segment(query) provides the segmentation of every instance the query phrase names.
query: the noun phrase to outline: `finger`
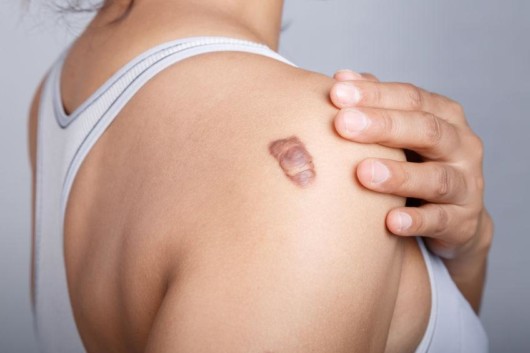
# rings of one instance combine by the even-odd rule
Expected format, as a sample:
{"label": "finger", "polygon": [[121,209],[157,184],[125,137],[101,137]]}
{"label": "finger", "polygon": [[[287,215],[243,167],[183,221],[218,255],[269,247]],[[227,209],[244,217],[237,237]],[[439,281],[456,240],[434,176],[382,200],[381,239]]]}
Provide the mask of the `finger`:
{"label": "finger", "polygon": [[336,71],[333,76],[334,79],[340,81],[361,80],[365,80],[369,81],[378,82],[378,80],[374,75],[367,73],[360,73],[353,71],[349,69],[342,69]]}
{"label": "finger", "polygon": [[463,174],[458,170],[450,165],[434,162],[414,163],[382,159],[368,158],[359,163],[356,170],[356,173],[360,183],[367,188],[378,192],[391,194],[405,197],[421,199],[431,202],[461,205],[467,200],[466,184],[466,180]]}
{"label": "finger", "polygon": [[445,258],[451,258],[455,250],[470,239],[472,233],[468,232],[463,229],[470,223],[473,218],[463,214],[462,209],[454,205],[442,205],[429,203],[419,207],[401,207],[393,209],[388,213],[386,220],[387,229],[394,234],[402,236],[420,236],[427,237],[428,247],[438,255]]}
{"label": "finger", "polygon": [[391,210],[387,216],[386,221],[387,227],[393,234],[404,236],[415,236],[440,237],[446,234],[451,223],[455,217],[454,212],[450,206],[429,203],[418,207],[400,207]]}
{"label": "finger", "polygon": [[418,111],[408,111],[358,107],[341,109],[335,118],[334,123],[337,132],[343,137],[353,141],[365,143],[375,143],[391,147],[413,150],[423,156],[433,160],[448,160],[457,156],[457,152],[461,149],[461,130],[456,126],[430,113]]}
{"label": "finger", "polygon": [[449,121],[461,123],[465,119],[463,110],[459,104],[439,94],[432,93],[408,83],[386,82],[374,82],[363,80],[358,80],[354,81],[341,81],[333,85],[330,94],[330,98],[335,105],[340,108],[358,106],[411,111],[423,111],[435,114]]}
{"label": "finger", "polygon": [[401,207],[393,209],[388,214],[386,219],[387,227],[393,234],[404,236],[421,236],[437,238],[446,238],[450,230],[452,222],[458,219],[455,208],[450,205],[443,205],[428,203],[419,207]]}

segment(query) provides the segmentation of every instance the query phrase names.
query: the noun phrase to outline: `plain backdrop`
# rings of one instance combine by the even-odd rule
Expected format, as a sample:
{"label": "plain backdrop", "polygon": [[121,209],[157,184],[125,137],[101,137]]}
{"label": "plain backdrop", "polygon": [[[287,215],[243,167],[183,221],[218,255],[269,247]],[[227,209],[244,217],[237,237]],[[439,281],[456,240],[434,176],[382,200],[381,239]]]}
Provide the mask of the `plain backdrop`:
{"label": "plain backdrop", "polygon": [[[330,75],[338,68],[348,68],[375,73],[381,80],[411,82],[432,91],[444,94],[462,103],[470,123],[485,143],[486,202],[496,222],[496,236],[489,263],[489,275],[481,316],[490,337],[492,352],[530,352],[530,255],[530,214],[527,202],[530,197],[530,163],[529,158],[530,112],[530,0],[517,0],[286,0],[284,22],[287,28],[282,35],[280,53],[301,67]],[[0,10],[0,352],[37,352],[32,325],[29,301],[30,215],[30,172],[28,163],[26,130],[28,106],[35,87],[58,53],[82,28],[86,20],[68,15],[69,24],[43,4],[45,0],[34,0],[29,12],[22,11],[18,1],[1,0]]]}

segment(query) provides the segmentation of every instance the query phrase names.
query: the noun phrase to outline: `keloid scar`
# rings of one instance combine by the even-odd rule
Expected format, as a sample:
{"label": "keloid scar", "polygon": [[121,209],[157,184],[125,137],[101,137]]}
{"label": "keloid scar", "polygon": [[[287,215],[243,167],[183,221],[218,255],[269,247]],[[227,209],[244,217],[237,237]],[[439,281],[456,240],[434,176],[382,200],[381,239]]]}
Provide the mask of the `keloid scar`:
{"label": "keloid scar", "polygon": [[280,166],[287,177],[297,185],[301,187],[307,187],[314,181],[316,174],[311,156],[299,138],[295,136],[292,136],[287,138],[274,141],[269,145],[269,151],[278,161]]}

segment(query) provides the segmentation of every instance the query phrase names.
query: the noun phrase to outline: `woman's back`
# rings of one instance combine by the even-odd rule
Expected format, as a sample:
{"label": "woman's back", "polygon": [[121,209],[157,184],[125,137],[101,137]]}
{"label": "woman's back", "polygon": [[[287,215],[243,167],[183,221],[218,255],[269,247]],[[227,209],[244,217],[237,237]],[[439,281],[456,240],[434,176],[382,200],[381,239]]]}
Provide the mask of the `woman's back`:
{"label": "woman's back", "polygon": [[[91,352],[111,351],[125,352],[163,351],[162,331],[170,331],[182,351],[205,351],[208,344],[224,344],[220,350],[235,351],[231,344],[247,352],[251,347],[284,351],[304,347],[310,350],[325,347],[334,352],[349,351],[360,342],[372,342],[374,350],[387,346],[385,352],[413,352],[423,336],[428,323],[431,299],[429,280],[421,253],[415,240],[397,240],[386,233],[383,220],[388,209],[403,203],[402,199],[368,193],[353,183],[354,163],[369,155],[403,160],[403,153],[379,147],[344,144],[334,135],[330,124],[336,111],[326,100],[332,80],[267,57],[243,52],[218,52],[194,57],[171,66],[148,81],[123,109],[87,155],[78,171],[69,196],[64,225],[65,257],[69,292],[76,323],[86,348]],[[169,38],[182,38],[191,33],[163,30],[140,36],[124,47],[121,35],[131,28],[116,28],[88,31],[73,46],[64,65],[60,85],[63,104],[70,113],[82,104],[109,76],[135,56]],[[302,189],[290,183],[266,148],[273,140],[298,135],[313,156],[318,179],[313,187]]]}

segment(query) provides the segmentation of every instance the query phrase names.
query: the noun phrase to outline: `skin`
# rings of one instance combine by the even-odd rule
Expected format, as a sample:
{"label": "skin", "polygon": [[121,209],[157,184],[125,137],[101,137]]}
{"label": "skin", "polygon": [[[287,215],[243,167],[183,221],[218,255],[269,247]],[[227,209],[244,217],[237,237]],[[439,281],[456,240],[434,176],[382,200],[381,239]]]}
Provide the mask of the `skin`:
{"label": "skin", "polygon": [[[402,150],[346,143],[333,130],[333,118],[338,112],[327,96],[335,80],[323,75],[296,68],[266,57],[240,52],[220,52],[194,57],[164,70],[143,87],[123,109],[86,157],[73,183],[65,215],[64,254],[71,304],[79,333],[88,352],[132,352],[213,351],[254,351],[413,352],[425,330],[430,310],[430,293],[425,266],[415,240],[391,237],[382,222],[388,209],[404,204],[404,198],[368,192],[351,180],[352,167],[369,155],[404,160]],[[114,72],[143,51],[165,41],[193,35],[224,35],[260,41],[264,37],[240,23],[280,23],[279,19],[259,19],[272,10],[249,13],[248,1],[239,3],[229,13],[241,13],[250,18],[226,18],[224,11],[212,11],[214,4],[139,1],[123,20],[109,24],[120,12],[111,6],[99,14],[72,47],[62,71],[61,94],[65,111],[72,112]],[[295,135],[303,142],[318,169],[318,177],[310,188],[301,189],[291,183],[268,150],[271,142]],[[281,4],[270,2],[277,10],[280,17]]]}
{"label": "skin", "polygon": [[[332,122],[338,111],[327,98],[335,81],[322,75],[297,69],[268,58],[242,53],[209,53],[172,66],[149,82],[127,105],[89,153],[77,175],[69,198],[65,222],[65,259],[70,297],[78,329],[88,352],[258,351],[373,352],[413,352],[424,332],[430,310],[430,295],[427,273],[415,239],[392,237],[382,221],[390,210],[404,205],[404,197],[371,192],[351,178],[352,170],[368,157],[406,161],[401,150],[373,145],[352,144],[338,138]],[[71,112],[119,68],[141,52],[166,40],[193,35],[225,35],[262,42],[277,50],[282,2],[218,1],[140,1],[123,17],[125,5],[117,2],[104,8],[75,43],[63,69],[61,87],[64,110]],[[295,134],[318,169],[318,176],[308,188],[295,188],[268,147]],[[37,93],[30,118],[30,149],[34,171]]]}
{"label": "skin", "polygon": [[[454,281],[475,310],[479,312],[486,274],[487,259],[493,236],[493,222],[484,204],[483,143],[470,128],[461,105],[446,97],[406,83],[383,83],[371,74],[360,74],[350,70],[338,70],[333,77],[338,81],[329,93],[332,101],[341,110],[333,122],[337,132],[346,139],[361,143],[378,143],[386,146],[404,148],[415,152],[423,163],[403,162],[372,158],[364,159],[357,167],[356,174],[361,184],[368,189],[423,200],[420,207],[395,208],[388,213],[386,220],[389,230],[399,236],[425,236],[428,248],[443,259]],[[347,125],[351,117],[358,123]]]}

